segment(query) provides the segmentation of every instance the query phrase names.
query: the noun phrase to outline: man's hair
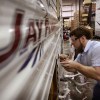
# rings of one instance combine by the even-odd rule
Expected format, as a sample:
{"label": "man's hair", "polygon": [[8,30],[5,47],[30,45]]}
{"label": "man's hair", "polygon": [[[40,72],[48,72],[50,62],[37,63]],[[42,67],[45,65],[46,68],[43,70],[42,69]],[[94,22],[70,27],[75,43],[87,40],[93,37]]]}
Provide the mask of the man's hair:
{"label": "man's hair", "polygon": [[87,40],[88,39],[91,39],[91,34],[90,30],[85,27],[81,26],[82,27],[79,27],[70,32],[70,37],[74,35],[75,37],[80,38],[80,37],[85,36]]}

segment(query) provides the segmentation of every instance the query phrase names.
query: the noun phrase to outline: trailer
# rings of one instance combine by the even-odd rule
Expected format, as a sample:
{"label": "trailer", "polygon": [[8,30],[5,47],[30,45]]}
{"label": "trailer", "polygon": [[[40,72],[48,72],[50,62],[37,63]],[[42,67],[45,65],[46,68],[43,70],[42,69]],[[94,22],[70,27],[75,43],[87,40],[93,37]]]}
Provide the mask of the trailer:
{"label": "trailer", "polygon": [[54,89],[53,86],[57,88],[57,84],[54,82],[54,78],[57,79],[57,74],[54,74],[54,72],[57,73],[57,62],[58,54],[60,54],[62,49],[62,29],[61,8],[61,1],[59,0],[0,0],[0,100],[47,100],[54,97],[52,94],[50,98],[50,92],[54,93],[54,91],[58,88]]}

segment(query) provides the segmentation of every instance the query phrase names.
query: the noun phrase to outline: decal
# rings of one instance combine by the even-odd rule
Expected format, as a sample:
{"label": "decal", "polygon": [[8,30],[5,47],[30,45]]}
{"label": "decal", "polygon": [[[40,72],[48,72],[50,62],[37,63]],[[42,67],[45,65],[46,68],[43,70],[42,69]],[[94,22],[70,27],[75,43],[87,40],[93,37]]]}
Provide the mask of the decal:
{"label": "decal", "polygon": [[[20,26],[21,26],[22,20],[23,19],[24,11],[21,10],[18,10],[18,9],[16,10],[16,14],[15,14],[15,21],[13,26],[14,26],[14,33],[13,34],[14,34],[14,37],[12,37],[12,38],[14,42],[13,42],[11,49],[5,53],[0,55],[0,70],[5,65],[1,63],[5,63],[6,64],[6,63],[9,63],[9,61],[6,62],[6,63],[5,62],[6,60],[10,60],[11,61],[11,59],[9,59],[12,56],[12,54],[15,54],[16,51],[17,51],[18,47],[19,47],[20,41],[21,40],[21,31],[20,31]],[[13,59],[13,58],[12,59]]]}

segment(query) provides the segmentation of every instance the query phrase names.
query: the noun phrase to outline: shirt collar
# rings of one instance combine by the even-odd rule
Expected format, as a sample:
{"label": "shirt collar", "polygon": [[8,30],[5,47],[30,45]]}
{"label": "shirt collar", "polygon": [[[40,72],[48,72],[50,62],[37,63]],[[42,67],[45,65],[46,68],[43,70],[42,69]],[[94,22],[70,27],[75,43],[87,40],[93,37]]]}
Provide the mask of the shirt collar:
{"label": "shirt collar", "polygon": [[93,41],[89,40],[86,45],[85,50],[84,48],[84,52],[87,52],[91,46],[92,42]]}

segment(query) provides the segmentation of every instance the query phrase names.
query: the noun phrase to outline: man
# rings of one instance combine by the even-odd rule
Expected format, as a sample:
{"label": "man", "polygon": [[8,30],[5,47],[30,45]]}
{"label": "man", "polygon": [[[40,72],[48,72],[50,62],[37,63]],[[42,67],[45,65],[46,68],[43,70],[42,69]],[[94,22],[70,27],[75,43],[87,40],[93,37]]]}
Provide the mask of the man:
{"label": "man", "polygon": [[71,60],[67,60],[69,59],[64,55],[60,55],[60,57],[61,63],[66,70],[69,69],[67,70],[71,69],[74,69],[78,71],[87,77],[97,80],[97,83],[94,88],[93,93],[93,99],[91,100],[100,100],[100,42],[96,41],[92,41],[90,40],[91,38],[91,34],[89,30],[84,27],[79,27],[77,28],[70,33],[71,40],[72,44],[78,52],[78,55],[76,59],[74,60],[76,61]]}

